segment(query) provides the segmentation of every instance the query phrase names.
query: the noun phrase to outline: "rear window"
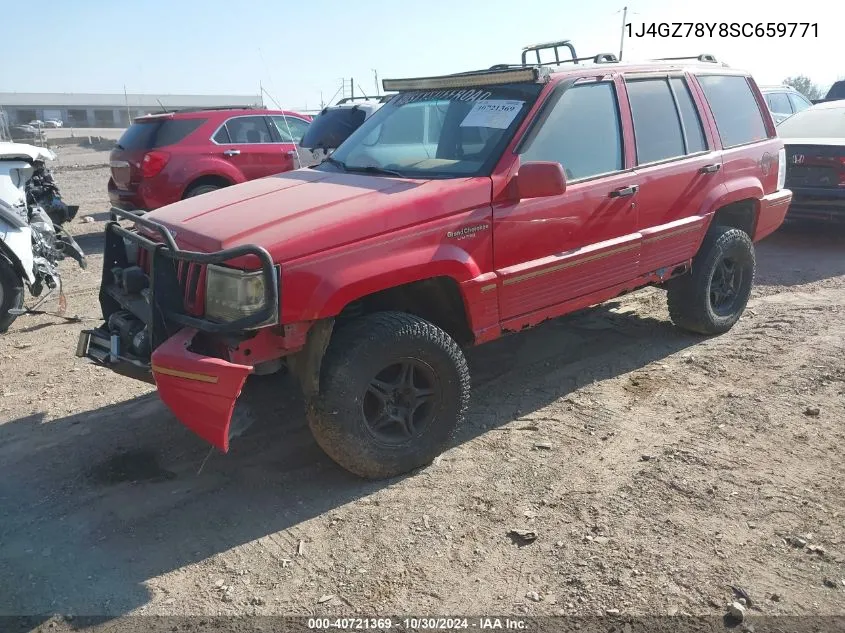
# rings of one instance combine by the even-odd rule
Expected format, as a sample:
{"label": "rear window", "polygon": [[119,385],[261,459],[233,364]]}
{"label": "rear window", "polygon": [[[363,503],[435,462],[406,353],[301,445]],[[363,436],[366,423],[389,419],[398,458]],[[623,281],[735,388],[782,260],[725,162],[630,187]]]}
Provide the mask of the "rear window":
{"label": "rear window", "polygon": [[806,138],[845,137],[845,107],[837,108],[811,108],[798,113],[782,122],[778,127],[778,133],[781,137],[790,138]]}
{"label": "rear window", "polygon": [[356,108],[339,108],[324,111],[311,122],[301,140],[300,146],[309,149],[315,149],[319,148],[332,149],[339,147],[342,142],[364,122],[366,115],[364,111]]}
{"label": "rear window", "polygon": [[826,96],[827,99],[835,99],[833,100],[845,99],[845,81],[836,81],[832,86],[828,92]]}
{"label": "rear window", "polygon": [[723,147],[728,148],[766,139],[767,135],[763,116],[746,77],[742,76],[712,75],[699,75],[698,79],[715,118]]}
{"label": "rear window", "polygon": [[148,150],[162,147],[178,143],[205,123],[208,119],[200,118],[193,119],[169,119],[153,120],[146,122],[135,122],[127,129],[117,142],[118,147],[125,150]]}

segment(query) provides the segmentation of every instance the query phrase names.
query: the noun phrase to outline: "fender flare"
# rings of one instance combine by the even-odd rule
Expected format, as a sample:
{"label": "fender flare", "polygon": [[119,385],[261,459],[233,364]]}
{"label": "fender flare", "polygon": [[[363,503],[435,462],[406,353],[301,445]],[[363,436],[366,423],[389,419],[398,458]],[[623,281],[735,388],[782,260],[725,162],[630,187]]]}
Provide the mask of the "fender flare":
{"label": "fender flare", "polygon": [[231,184],[240,184],[247,181],[240,171],[227,162],[214,158],[209,158],[204,160],[197,165],[198,170],[189,177],[181,193],[181,198],[187,193],[197,180],[208,177],[214,177],[226,180]]}
{"label": "fender flare", "polygon": [[379,275],[372,275],[375,264],[370,258],[349,266],[336,268],[333,275],[324,278],[314,291],[309,311],[311,320],[337,316],[345,306],[368,295],[404,285],[435,278],[450,278],[457,284],[468,318],[471,307],[467,300],[462,284],[483,274],[478,264],[467,252],[452,244],[440,245],[433,254],[431,247],[421,248],[401,253],[385,262],[378,262]]}
{"label": "fender flare", "polygon": [[724,189],[720,195],[710,202],[704,214],[708,216],[707,229],[709,229],[716,212],[721,208],[733,203],[745,200],[753,200],[753,225],[756,226],[760,208],[760,200],[765,194],[762,184],[758,178],[747,176],[728,181],[723,184]]}

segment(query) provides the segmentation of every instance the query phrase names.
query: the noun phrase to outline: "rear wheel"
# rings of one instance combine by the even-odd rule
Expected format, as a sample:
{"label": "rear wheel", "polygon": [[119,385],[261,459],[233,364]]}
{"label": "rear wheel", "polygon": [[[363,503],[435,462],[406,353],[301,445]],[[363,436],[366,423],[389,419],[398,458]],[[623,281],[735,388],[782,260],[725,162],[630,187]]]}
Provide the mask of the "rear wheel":
{"label": "rear wheel", "polygon": [[711,335],[725,333],[737,322],[746,306],[751,292],[756,265],[753,243],[747,233],[739,229],[725,226],[714,226],[707,234],[693,262],[691,273],[667,282],[667,293],[670,316],[677,326],[698,333]]}
{"label": "rear wheel", "polygon": [[6,332],[9,327],[18,316],[9,314],[9,310],[22,308],[24,298],[23,283],[8,261],[4,257],[0,256],[0,333]]}
{"label": "rear wheel", "polygon": [[447,333],[427,321],[407,313],[383,312],[362,317],[342,327],[333,336],[322,365],[320,391],[308,405],[309,424],[316,441],[331,458],[350,472],[366,478],[381,478],[395,476],[428,464],[445,448],[467,408],[470,389],[469,372],[461,349]]}
{"label": "rear wheel", "polygon": [[187,198],[193,197],[214,191],[223,187],[221,185],[211,184],[203,184],[201,185],[197,185],[189,189],[186,193],[184,197]]}

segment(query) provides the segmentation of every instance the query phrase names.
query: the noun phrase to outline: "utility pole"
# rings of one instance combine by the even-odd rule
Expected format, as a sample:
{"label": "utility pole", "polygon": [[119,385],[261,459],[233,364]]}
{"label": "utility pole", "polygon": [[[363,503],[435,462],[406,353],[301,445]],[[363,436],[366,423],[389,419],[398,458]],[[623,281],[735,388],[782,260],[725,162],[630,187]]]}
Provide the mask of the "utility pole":
{"label": "utility pole", "polygon": [[627,5],[623,9],[623,14],[620,44],[619,60],[621,63],[622,59],[624,42],[626,22],[627,16]]}
{"label": "utility pole", "polygon": [[350,78],[350,96],[353,100],[354,98],[354,78]]}
{"label": "utility pole", "polygon": [[378,74],[376,69],[372,69],[374,74],[375,85],[376,89],[376,96],[380,96],[380,91],[378,79]]}
{"label": "utility pole", "polygon": [[131,116],[130,111],[128,100],[128,98],[125,83],[123,87],[124,91],[125,103],[127,115],[127,127],[132,124]]}

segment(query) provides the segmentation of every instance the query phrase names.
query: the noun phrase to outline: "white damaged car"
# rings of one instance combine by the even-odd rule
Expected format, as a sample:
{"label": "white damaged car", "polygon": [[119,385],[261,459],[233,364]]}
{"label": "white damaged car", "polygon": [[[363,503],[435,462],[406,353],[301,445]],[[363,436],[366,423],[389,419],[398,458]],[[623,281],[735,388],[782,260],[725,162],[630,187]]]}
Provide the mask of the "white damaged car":
{"label": "white damaged car", "polygon": [[[86,263],[84,255],[74,239],[61,226],[72,219],[78,210],[78,206],[68,206],[62,200],[47,163],[57,157],[49,149],[21,143],[0,142],[0,333],[5,332],[17,316],[33,311],[58,289],[62,306],[61,279],[57,263],[66,257],[74,258],[84,269]],[[43,298],[31,309],[24,308],[24,289],[34,296]]]}

